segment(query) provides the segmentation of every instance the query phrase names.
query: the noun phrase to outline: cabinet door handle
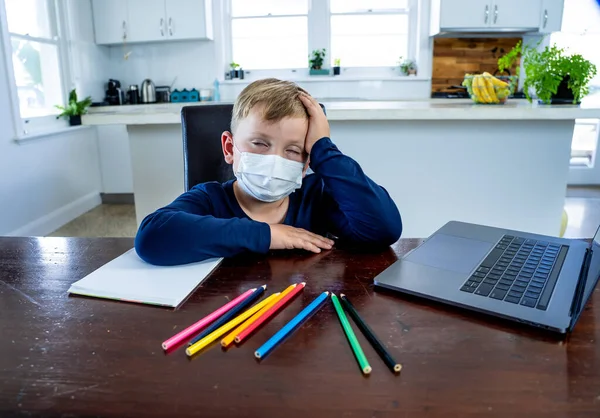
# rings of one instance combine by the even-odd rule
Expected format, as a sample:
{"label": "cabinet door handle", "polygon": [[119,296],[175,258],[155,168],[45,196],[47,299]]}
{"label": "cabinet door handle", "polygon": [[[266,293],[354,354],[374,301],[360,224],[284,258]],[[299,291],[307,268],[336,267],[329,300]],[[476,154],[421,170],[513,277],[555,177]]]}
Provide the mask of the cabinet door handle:
{"label": "cabinet door handle", "polygon": [[122,23],[123,35],[123,36],[124,41],[127,37],[127,26],[126,21],[123,21]]}
{"label": "cabinet door handle", "polygon": [[172,22],[172,18],[169,18],[168,25],[169,31],[169,35],[172,36],[173,36],[174,31],[173,30]]}
{"label": "cabinet door handle", "polygon": [[487,5],[485,6],[484,19],[484,23],[486,24],[488,23],[489,15],[489,6]]}
{"label": "cabinet door handle", "polygon": [[159,28],[161,36],[164,36],[164,18],[162,18],[160,19]]}
{"label": "cabinet door handle", "polygon": [[546,28],[548,19],[548,10],[546,9],[545,8],[544,13],[543,28]]}
{"label": "cabinet door handle", "polygon": [[496,4],[494,7],[494,18],[493,23],[496,24],[498,16],[498,7]]}

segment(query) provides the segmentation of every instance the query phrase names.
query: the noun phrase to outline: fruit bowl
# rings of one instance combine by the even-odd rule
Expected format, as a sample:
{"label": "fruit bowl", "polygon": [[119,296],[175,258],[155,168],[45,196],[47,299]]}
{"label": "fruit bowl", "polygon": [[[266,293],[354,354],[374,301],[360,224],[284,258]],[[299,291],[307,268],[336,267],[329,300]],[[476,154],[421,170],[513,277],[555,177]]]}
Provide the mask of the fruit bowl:
{"label": "fruit bowl", "polygon": [[[484,104],[504,104],[508,98],[512,96],[518,79],[517,77],[510,77],[508,83],[486,72],[485,73],[475,75],[471,74],[467,74],[464,79],[462,85],[466,87],[471,98],[475,103]],[[506,80],[509,77],[501,77]]]}

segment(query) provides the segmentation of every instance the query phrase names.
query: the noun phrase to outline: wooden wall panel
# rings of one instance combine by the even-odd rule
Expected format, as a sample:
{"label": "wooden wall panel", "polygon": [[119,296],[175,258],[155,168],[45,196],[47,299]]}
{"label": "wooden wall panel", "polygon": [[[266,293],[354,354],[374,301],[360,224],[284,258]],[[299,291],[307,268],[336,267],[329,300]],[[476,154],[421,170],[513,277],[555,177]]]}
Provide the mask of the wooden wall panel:
{"label": "wooden wall panel", "polygon": [[[453,91],[449,87],[453,85],[460,85],[464,78],[465,73],[482,73],[486,71],[494,74],[497,70],[497,59],[512,49],[521,38],[514,38],[435,38],[433,49],[432,82],[432,91]],[[515,68],[510,70],[511,75],[515,75]]]}

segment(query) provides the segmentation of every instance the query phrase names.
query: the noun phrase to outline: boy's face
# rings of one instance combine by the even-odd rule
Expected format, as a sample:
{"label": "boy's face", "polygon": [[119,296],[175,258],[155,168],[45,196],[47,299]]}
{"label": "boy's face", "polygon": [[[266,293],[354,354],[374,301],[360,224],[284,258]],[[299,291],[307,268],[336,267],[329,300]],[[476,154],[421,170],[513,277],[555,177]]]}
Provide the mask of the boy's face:
{"label": "boy's face", "polygon": [[[248,152],[257,154],[276,155],[297,162],[306,163],[308,155],[305,150],[305,142],[309,124],[307,118],[288,117],[276,122],[268,122],[263,120],[256,109],[252,109],[247,118],[243,119],[238,122],[235,134],[227,131],[222,134],[222,144],[225,160],[228,164],[233,164],[233,170],[236,172],[241,152]],[[234,143],[237,150],[233,147]]]}

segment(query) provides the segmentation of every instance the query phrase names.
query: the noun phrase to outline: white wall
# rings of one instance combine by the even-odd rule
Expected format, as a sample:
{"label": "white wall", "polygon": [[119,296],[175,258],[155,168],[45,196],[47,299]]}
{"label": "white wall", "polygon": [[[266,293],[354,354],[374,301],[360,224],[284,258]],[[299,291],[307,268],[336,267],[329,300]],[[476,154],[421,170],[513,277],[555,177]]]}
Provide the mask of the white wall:
{"label": "white wall", "polygon": [[[18,143],[14,141],[14,127],[9,90],[9,82],[6,71],[6,55],[0,48],[0,141],[0,235],[45,235],[100,203],[99,195],[101,184],[96,130],[92,128],[82,129],[41,138],[34,138]],[[81,94],[94,94],[96,64],[100,65],[102,53],[96,46],[85,42],[90,39],[90,28],[83,20],[84,25],[72,27],[77,39],[84,40],[76,47],[83,50],[80,67],[77,73],[77,86]],[[89,12],[89,0],[70,0],[76,16],[84,15]],[[86,70],[82,72],[82,64],[87,64]]]}

